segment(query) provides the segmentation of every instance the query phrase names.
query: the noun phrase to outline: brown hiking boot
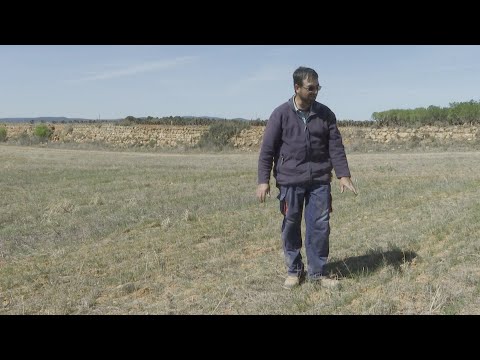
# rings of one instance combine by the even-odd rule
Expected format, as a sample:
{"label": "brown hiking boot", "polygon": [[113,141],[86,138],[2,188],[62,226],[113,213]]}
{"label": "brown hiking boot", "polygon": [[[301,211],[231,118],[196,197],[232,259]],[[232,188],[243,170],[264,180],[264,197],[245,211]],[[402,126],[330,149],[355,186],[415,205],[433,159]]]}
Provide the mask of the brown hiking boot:
{"label": "brown hiking boot", "polygon": [[338,279],[330,278],[323,276],[322,276],[320,280],[320,285],[325,288],[334,289],[338,288],[340,284],[339,280]]}
{"label": "brown hiking boot", "polygon": [[296,275],[288,275],[283,285],[283,288],[290,290],[300,285],[300,277],[299,277]]}
{"label": "brown hiking boot", "polygon": [[320,285],[322,287],[330,289],[334,289],[338,288],[340,284],[339,280],[331,277],[323,276],[313,278],[309,278],[309,282]]}

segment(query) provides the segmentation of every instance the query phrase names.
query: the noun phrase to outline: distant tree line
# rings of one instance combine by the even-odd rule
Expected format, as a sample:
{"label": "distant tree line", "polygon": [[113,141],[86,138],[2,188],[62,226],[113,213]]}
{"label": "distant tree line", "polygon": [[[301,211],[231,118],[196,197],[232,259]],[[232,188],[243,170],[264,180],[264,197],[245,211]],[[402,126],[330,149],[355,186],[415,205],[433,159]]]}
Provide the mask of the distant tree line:
{"label": "distant tree line", "polygon": [[[432,105],[426,108],[422,107],[411,109],[395,109],[379,112],[374,112],[369,121],[337,120],[338,126],[343,127],[349,126],[360,127],[398,126],[415,127],[426,125],[434,125],[441,126],[469,124],[474,125],[480,124],[480,101],[471,100],[466,102],[456,102],[450,103],[448,107],[440,107]],[[154,125],[174,125],[178,126],[193,125],[207,125],[222,124],[237,125],[236,129],[251,126],[265,126],[268,120],[262,120],[258,118],[255,120],[233,119],[228,120],[226,119],[206,117],[188,117],[180,116],[154,117],[150,116],[137,118],[133,116],[128,116],[122,120],[113,121],[111,120],[89,120],[81,119],[54,121],[50,123],[86,123],[90,124],[107,123],[114,123],[120,125],[133,125],[137,124]],[[45,120],[41,120],[40,123],[45,123]],[[34,124],[34,119],[29,122]]]}
{"label": "distant tree line", "polygon": [[[177,125],[181,126],[186,125],[211,125],[225,123],[232,124],[236,124],[242,127],[246,126],[266,126],[268,120],[263,120],[259,119],[253,120],[243,120],[233,119],[229,120],[225,119],[193,117],[170,116],[161,118],[148,116],[146,117],[136,118],[132,116],[128,116],[118,124],[120,125],[147,124],[166,125]],[[340,126],[351,126],[366,127],[375,125],[375,121],[338,120],[337,123]]]}
{"label": "distant tree line", "polygon": [[337,126],[342,127],[371,127],[375,126],[376,123],[373,121],[364,121],[346,120],[337,120]]}
{"label": "distant tree line", "polygon": [[43,124],[47,123],[56,124],[76,123],[91,124],[108,123],[112,123],[112,120],[102,120],[82,119],[77,119],[57,120],[48,120],[44,119],[38,120],[33,119],[29,120],[30,125],[31,124],[39,123]]}
{"label": "distant tree line", "polygon": [[158,125],[175,125],[179,126],[192,125],[211,125],[221,123],[237,124],[250,125],[265,125],[266,121],[258,119],[256,120],[245,120],[233,119],[229,120],[225,119],[213,118],[172,116],[164,117],[152,117],[152,116],[137,118],[133,116],[128,116],[118,124],[120,125],[131,125],[135,124]]}
{"label": "distant tree line", "polygon": [[454,102],[449,104],[449,107],[430,106],[427,108],[422,107],[413,109],[396,109],[380,112],[376,112],[372,114],[372,118],[377,125],[382,126],[404,126],[409,127],[427,125],[435,125],[440,126],[469,124],[473,125],[480,124],[480,101],[471,100],[467,102]]}
{"label": "distant tree line", "polygon": [[[158,118],[149,116],[137,118],[132,116],[128,116],[121,121],[103,120],[75,119],[61,120],[54,120],[50,121],[44,120],[30,120],[29,122],[32,124],[40,122],[41,123],[63,124],[70,123],[96,124],[103,123],[114,123],[120,125],[149,124],[147,125],[175,125],[179,126],[192,125],[212,125],[222,123],[237,124],[242,126],[266,126],[268,120],[263,120],[259,119],[253,120],[225,119],[211,118],[191,117],[171,116]],[[377,123],[373,121],[337,120],[337,124],[340,126],[347,126],[366,127],[373,126]]]}

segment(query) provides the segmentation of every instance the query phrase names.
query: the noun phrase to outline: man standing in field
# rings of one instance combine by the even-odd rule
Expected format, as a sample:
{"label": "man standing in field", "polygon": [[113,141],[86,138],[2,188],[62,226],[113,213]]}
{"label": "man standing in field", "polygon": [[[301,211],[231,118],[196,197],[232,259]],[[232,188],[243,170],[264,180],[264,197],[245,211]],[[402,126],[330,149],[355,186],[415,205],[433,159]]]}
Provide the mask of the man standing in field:
{"label": "man standing in field", "polygon": [[307,273],[308,279],[324,286],[333,286],[337,280],[329,279],[324,276],[324,269],[329,253],[329,245],[331,201],[331,188],[332,168],[340,182],[340,189],[342,194],[346,188],[358,194],[352,182],[341,135],[336,124],[336,116],[328,107],[316,101],[320,87],[316,71],[310,68],[300,67],[293,72],[294,90],[295,94],[286,102],[275,109],[268,120],[264,134],[258,162],[258,183],[256,194],[262,204],[270,193],[270,175],[273,165],[273,175],[276,180],[276,185],[279,190],[280,210],[283,216],[281,231],[286,266],[288,274],[283,287],[289,290],[299,285],[305,274],[304,265],[300,251],[302,245],[301,228],[302,214],[305,205],[305,220],[306,226],[305,245],[308,264]]}

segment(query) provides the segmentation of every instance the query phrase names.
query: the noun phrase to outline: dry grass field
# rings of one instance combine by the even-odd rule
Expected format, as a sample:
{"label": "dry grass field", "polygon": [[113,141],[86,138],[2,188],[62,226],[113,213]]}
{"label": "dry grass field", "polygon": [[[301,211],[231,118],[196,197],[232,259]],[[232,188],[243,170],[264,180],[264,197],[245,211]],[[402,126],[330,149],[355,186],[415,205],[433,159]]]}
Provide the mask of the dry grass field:
{"label": "dry grass field", "polygon": [[337,179],[333,184],[333,206],[329,272],[340,279],[340,288],[326,289],[307,283],[292,291],[282,289],[285,272],[280,240],[280,216],[275,186],[266,204],[260,205],[255,198],[257,153],[188,154],[93,151],[0,145],[0,314],[480,314],[480,152],[348,153],[350,167],[359,191],[357,198],[351,192],[340,194]]}

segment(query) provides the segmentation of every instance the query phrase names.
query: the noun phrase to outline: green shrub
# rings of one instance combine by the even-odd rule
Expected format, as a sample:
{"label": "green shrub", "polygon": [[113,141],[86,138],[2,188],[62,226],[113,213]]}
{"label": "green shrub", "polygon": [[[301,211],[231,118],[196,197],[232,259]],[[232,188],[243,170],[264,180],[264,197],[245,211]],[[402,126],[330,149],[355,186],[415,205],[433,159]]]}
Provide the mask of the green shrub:
{"label": "green shrub", "polygon": [[248,128],[249,124],[244,122],[232,120],[225,121],[220,121],[210,125],[208,132],[203,133],[197,145],[197,147],[217,150],[221,150],[225,148],[229,148],[233,145],[228,141],[234,136],[239,134],[242,130]]}
{"label": "green shrub", "polygon": [[6,141],[7,133],[7,129],[4,127],[0,127],[0,142],[2,142]]}
{"label": "green shrub", "polygon": [[47,125],[43,124],[40,124],[36,126],[34,130],[34,135],[38,137],[43,140],[45,140],[49,138],[52,134],[53,132]]}

